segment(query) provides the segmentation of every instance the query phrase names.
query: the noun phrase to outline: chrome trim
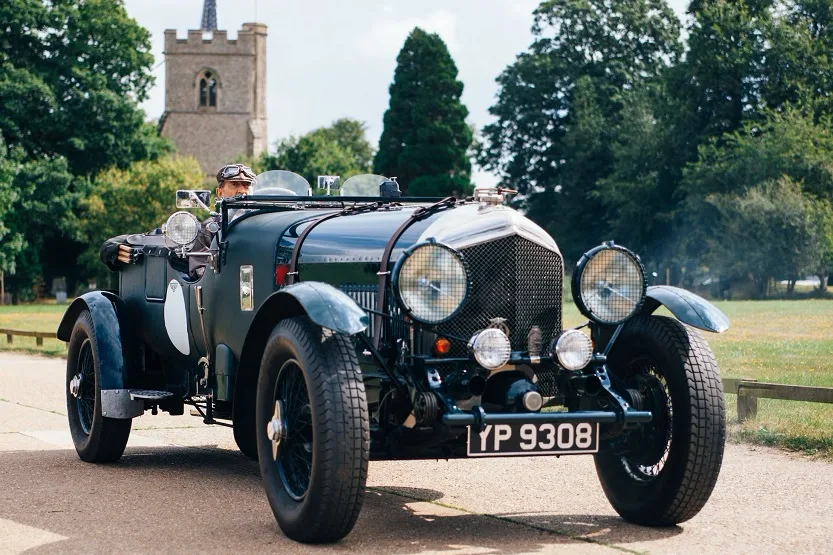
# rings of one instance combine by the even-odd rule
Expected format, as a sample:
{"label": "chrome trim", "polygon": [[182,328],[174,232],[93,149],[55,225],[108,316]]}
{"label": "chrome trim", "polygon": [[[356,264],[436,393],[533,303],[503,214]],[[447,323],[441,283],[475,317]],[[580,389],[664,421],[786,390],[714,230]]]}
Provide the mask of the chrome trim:
{"label": "chrome trim", "polygon": [[80,391],[80,387],[82,379],[82,374],[78,372],[71,380],[69,384],[69,392],[73,397],[78,398],[79,393]]}
{"label": "chrome trim", "polygon": [[254,307],[253,274],[253,265],[241,265],[239,270],[240,284],[240,307],[241,311],[253,311]]}
{"label": "chrome trim", "polygon": [[531,412],[536,412],[540,411],[543,406],[543,397],[539,392],[535,391],[528,391],[523,395],[522,399],[522,403],[525,409]]}
{"label": "chrome trim", "polygon": [[279,446],[282,439],[286,437],[286,429],[282,417],[282,401],[276,401],[272,418],[267,424],[267,428],[266,432],[269,440],[272,444],[272,451],[273,459],[277,460]]}

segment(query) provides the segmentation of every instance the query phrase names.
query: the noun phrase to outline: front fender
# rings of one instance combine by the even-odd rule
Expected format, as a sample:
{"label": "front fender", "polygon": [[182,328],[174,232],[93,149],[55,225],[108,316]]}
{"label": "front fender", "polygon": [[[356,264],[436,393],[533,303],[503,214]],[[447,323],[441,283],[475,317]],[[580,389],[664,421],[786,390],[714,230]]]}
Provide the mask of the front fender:
{"label": "front fender", "polygon": [[143,414],[143,402],[130,400],[129,390],[129,374],[135,370],[136,360],[134,345],[134,339],[127,316],[125,303],[118,295],[105,291],[91,291],[77,298],[71,303],[64,315],[57,331],[57,338],[68,343],[78,317],[86,308],[91,314],[96,343],[96,356],[99,366],[102,413],[109,418],[130,418]]}
{"label": "front fender", "polygon": [[234,388],[225,392],[228,399],[234,398],[233,419],[254,422],[253,403],[258,373],[264,348],[276,323],[285,318],[297,317],[306,314],[315,324],[339,333],[354,335],[362,332],[367,328],[369,321],[367,314],[347,295],[333,286],[321,282],[305,281],[284,288],[270,295],[259,308],[251,324],[241,352]]}
{"label": "front fender", "polygon": [[640,313],[648,315],[653,313],[660,305],[664,306],[680,321],[691,326],[711,332],[721,333],[729,329],[730,325],[728,317],[711,303],[701,297],[681,288],[669,286],[650,286],[647,291],[647,297]]}
{"label": "front fender", "polygon": [[291,285],[273,294],[276,297],[292,297],[301,307],[310,319],[316,324],[320,326],[342,334],[353,335],[362,332],[368,327],[369,319],[365,311],[360,308],[353,299],[338,289],[328,284],[320,282],[307,281]]}

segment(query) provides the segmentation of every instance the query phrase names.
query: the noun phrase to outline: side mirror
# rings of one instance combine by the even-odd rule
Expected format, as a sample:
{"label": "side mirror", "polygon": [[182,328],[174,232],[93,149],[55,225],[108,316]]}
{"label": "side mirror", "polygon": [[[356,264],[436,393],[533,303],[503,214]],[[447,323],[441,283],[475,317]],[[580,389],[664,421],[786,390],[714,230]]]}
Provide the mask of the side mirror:
{"label": "side mirror", "polygon": [[210,191],[206,190],[176,190],[176,207],[179,209],[202,208],[208,211],[211,211],[208,205],[210,198]]}

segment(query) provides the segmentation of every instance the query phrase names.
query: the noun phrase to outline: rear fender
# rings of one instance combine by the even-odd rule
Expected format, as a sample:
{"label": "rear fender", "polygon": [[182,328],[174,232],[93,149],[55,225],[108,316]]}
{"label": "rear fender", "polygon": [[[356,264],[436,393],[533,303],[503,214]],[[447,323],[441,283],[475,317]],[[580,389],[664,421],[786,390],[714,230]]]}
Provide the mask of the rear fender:
{"label": "rear fender", "polygon": [[650,315],[661,305],[666,307],[677,319],[686,324],[710,332],[721,333],[729,329],[730,325],[728,317],[711,303],[699,296],[680,288],[668,286],[650,286],[647,291],[647,297],[641,310],[641,314]]}
{"label": "rear fender", "polygon": [[137,370],[137,360],[135,344],[135,335],[131,331],[125,303],[118,295],[105,291],[93,291],[76,298],[67,309],[57,331],[57,338],[68,343],[78,317],[86,308],[91,314],[96,341],[96,355],[99,365],[102,413],[107,418],[126,419],[141,415],[144,410],[144,402],[130,400],[129,388],[129,375]]}

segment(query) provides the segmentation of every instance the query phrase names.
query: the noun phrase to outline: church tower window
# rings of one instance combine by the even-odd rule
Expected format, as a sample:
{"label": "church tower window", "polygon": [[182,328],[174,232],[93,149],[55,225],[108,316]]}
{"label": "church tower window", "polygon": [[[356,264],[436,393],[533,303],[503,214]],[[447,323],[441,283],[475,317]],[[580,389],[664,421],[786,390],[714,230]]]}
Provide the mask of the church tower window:
{"label": "church tower window", "polygon": [[217,103],[217,80],[212,71],[205,71],[201,76],[199,82],[199,105],[202,107],[216,107]]}

